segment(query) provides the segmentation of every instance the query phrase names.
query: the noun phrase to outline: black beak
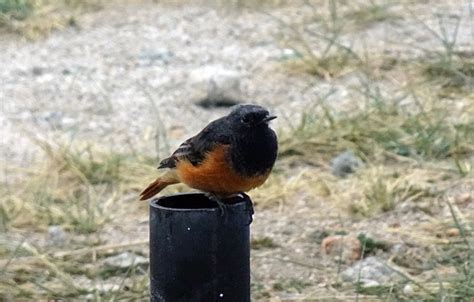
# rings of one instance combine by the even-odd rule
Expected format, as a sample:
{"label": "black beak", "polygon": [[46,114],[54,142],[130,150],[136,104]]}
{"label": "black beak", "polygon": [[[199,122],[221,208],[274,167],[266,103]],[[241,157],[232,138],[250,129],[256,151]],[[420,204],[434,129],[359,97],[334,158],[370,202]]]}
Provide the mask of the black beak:
{"label": "black beak", "polygon": [[277,118],[277,116],[271,115],[268,116],[261,120],[262,121],[258,124],[264,123],[267,123],[272,120]]}

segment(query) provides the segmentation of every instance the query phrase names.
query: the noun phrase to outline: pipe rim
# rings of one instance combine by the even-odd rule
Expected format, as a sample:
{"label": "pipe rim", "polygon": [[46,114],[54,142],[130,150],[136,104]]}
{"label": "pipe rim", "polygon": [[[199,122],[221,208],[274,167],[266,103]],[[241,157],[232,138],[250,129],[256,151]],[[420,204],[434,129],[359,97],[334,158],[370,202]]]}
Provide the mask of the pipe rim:
{"label": "pipe rim", "polygon": [[[150,207],[163,211],[182,212],[212,212],[221,211],[218,205],[207,197],[204,193],[178,193],[176,194],[163,196],[156,198],[152,199],[149,203]],[[200,198],[204,197],[215,205],[212,207],[184,208],[172,207],[157,204],[161,202],[166,199],[187,197],[185,196],[189,196],[191,198]],[[250,202],[250,199],[248,195],[244,193],[239,193],[244,197],[233,197],[228,199],[233,199],[238,198],[241,200],[236,202],[230,203],[226,203],[226,206],[232,208],[241,206],[243,204]]]}

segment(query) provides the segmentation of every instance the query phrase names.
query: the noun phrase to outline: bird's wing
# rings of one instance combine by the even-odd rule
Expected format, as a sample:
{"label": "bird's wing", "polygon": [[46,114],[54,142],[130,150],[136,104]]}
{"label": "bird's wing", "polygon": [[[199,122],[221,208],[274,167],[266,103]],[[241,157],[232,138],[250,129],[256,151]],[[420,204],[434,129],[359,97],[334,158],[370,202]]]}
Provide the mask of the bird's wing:
{"label": "bird's wing", "polygon": [[181,160],[188,160],[194,165],[198,165],[205,157],[206,153],[210,151],[218,144],[222,144],[226,145],[230,144],[231,135],[225,119],[221,118],[212,122],[199,133],[183,142],[172,154],[171,156],[162,160],[157,169],[168,168],[175,168],[177,163]]}

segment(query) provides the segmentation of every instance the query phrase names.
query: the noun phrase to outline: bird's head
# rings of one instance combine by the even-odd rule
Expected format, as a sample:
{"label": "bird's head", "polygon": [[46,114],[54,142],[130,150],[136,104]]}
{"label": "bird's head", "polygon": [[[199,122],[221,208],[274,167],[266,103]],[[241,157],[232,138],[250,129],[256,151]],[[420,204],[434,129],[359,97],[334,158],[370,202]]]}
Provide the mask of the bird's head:
{"label": "bird's head", "polygon": [[238,105],[233,109],[229,115],[232,125],[240,129],[250,129],[258,127],[268,127],[268,123],[277,117],[273,115],[270,115],[269,111],[262,107],[257,105]]}

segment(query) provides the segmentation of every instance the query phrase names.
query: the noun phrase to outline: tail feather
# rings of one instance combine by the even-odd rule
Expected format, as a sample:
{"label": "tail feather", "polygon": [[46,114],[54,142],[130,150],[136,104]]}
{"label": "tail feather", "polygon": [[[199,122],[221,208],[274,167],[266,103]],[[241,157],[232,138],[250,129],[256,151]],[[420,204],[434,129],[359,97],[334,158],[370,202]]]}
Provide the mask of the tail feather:
{"label": "tail feather", "polygon": [[150,198],[157,194],[169,185],[177,183],[179,183],[179,179],[177,177],[176,172],[172,170],[168,170],[160,176],[153,182],[142,192],[140,194],[140,200],[145,200]]}

